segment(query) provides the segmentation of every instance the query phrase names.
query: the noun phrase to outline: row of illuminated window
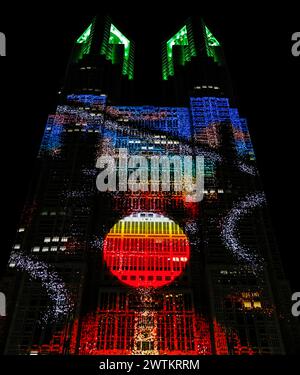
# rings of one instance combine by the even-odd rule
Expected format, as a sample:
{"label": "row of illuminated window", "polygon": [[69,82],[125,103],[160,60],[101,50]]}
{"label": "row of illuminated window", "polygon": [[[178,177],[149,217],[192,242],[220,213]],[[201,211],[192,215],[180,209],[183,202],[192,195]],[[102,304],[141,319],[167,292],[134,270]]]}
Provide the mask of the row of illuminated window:
{"label": "row of illuminated window", "polygon": [[[97,129],[88,129],[84,128],[78,129],[79,128],[75,128],[73,129],[62,129],[63,132],[69,132],[67,133],[76,132],[82,132],[95,133],[99,133],[99,130]],[[47,131],[51,131],[52,129],[51,127],[47,127]]]}
{"label": "row of illuminated window", "polygon": [[130,265],[128,266],[123,264],[122,266],[113,266],[109,268],[115,271],[163,271],[179,271],[185,268],[185,263],[183,264],[178,264],[180,263],[176,264],[173,264],[173,266],[169,265],[165,267],[161,266],[162,265],[156,267],[152,266],[153,265],[146,267],[147,266],[142,266]]}
{"label": "row of illuminated window", "polygon": [[204,190],[204,194],[212,194],[217,193],[221,194],[225,192],[224,191],[223,189],[219,189],[215,190],[213,189],[209,189],[211,190]]}
{"label": "row of illuminated window", "polygon": [[[110,257],[106,257],[106,261],[109,266],[112,270],[116,270],[139,271],[164,271],[179,270],[185,268],[187,259],[187,257],[172,257],[174,258],[161,257],[159,259],[156,257],[142,257],[138,256],[134,257],[120,257],[112,256]],[[179,260],[173,260],[177,258]]]}
{"label": "row of illuminated window", "polygon": [[200,103],[202,104],[195,105],[193,106],[192,111],[193,115],[204,114],[208,116],[216,115],[216,114],[225,116],[229,118],[230,118],[229,107],[225,106],[221,106],[214,103]]}
{"label": "row of illuminated window", "polygon": [[198,98],[192,97],[191,100],[191,102],[214,102],[219,104],[223,103],[223,104],[228,106],[229,104],[229,100],[226,98],[214,97],[210,97]]}
{"label": "row of illuminated window", "polygon": [[159,254],[170,253],[172,252],[179,256],[181,252],[183,257],[185,253],[188,249],[188,241],[185,239],[181,239],[179,240],[175,238],[170,239],[158,240],[150,238],[145,239],[135,238],[127,238],[123,239],[119,238],[113,238],[110,236],[106,241],[107,250],[110,254],[114,254],[116,255],[126,251],[133,253],[131,254],[139,253],[146,250],[150,257],[155,257]]}
{"label": "row of illuminated window", "polygon": [[55,216],[59,214],[60,215],[64,215],[67,213],[64,211],[59,212],[53,211],[42,211],[41,214],[42,216],[46,216],[50,215],[51,216]]}
{"label": "row of illuminated window", "polygon": [[208,97],[203,97],[191,98],[191,102],[192,108],[195,106],[201,106],[206,105],[224,108],[229,108],[229,104],[228,99],[216,98],[210,97],[206,96]]}
{"label": "row of illuminated window", "polygon": [[171,276],[154,276],[150,275],[146,277],[147,276],[141,275],[138,276],[134,275],[126,276],[128,275],[122,275],[120,279],[124,281],[127,280],[135,281],[133,280],[146,281],[144,280],[153,281],[155,280],[160,281],[164,280],[168,281],[171,281]]}
{"label": "row of illuminated window", "polygon": [[144,234],[183,234],[182,229],[178,225],[173,222],[154,222],[148,221],[150,222],[140,221],[125,221],[123,220],[119,222],[112,228],[111,233],[121,233]]}
{"label": "row of illuminated window", "polygon": [[[179,141],[167,140],[163,139],[165,140],[154,140],[153,143],[156,144],[169,144],[167,145],[174,144],[179,144]],[[140,140],[129,140],[128,143],[131,144],[140,144],[143,142]]]}
{"label": "row of illuminated window", "polygon": [[56,236],[54,237],[45,237],[44,240],[45,243],[56,242],[66,242],[68,241],[68,237],[62,236],[64,237],[60,237]]}
{"label": "row of illuminated window", "polygon": [[194,109],[192,113],[194,122],[196,123],[200,121],[202,118],[206,118],[208,122],[214,122],[227,119],[229,120],[230,118],[227,108],[222,110],[218,108],[204,107],[200,106],[195,109]]}
{"label": "row of illuminated window", "polygon": [[116,108],[119,112],[128,116],[129,116],[133,115],[138,117],[141,115],[150,115],[152,114],[160,116],[173,116],[171,117],[177,116],[177,114],[187,113],[188,112],[188,108],[184,107],[185,108],[179,107],[154,107],[149,110],[139,107],[113,107],[111,108]]}
{"label": "row of illuminated window", "polygon": [[44,247],[40,247],[36,246],[32,248],[32,252],[49,252],[64,251],[66,250],[66,246],[58,246]]}
{"label": "row of illuminated window", "polygon": [[217,86],[207,85],[209,86],[205,85],[201,85],[203,86],[195,86],[194,89],[204,89],[202,88],[207,89],[207,88],[211,89],[215,89],[217,90],[221,88]]}
{"label": "row of illuminated window", "polygon": [[80,67],[80,70],[92,70],[97,68],[93,66],[85,66],[87,67],[83,66],[85,67]]}
{"label": "row of illuminated window", "polygon": [[97,129],[87,129],[81,128],[83,129],[72,129],[62,130],[69,133],[74,132],[81,132],[79,131],[83,132],[94,133],[99,133],[99,130]]}
{"label": "row of illuminated window", "polygon": [[177,192],[172,192],[172,199],[170,200],[167,195],[160,199],[155,197],[150,197],[146,199],[144,198],[139,199],[137,198],[131,198],[125,197],[127,198],[122,200],[120,199],[115,199],[114,204],[118,207],[134,209],[140,208],[148,210],[151,209],[159,209],[167,207],[175,209],[179,209],[183,207],[184,203],[184,198],[181,194],[177,194]]}
{"label": "row of illuminated window", "polygon": [[261,302],[259,301],[243,301],[243,304],[244,308],[249,309],[258,309],[262,308]]}
{"label": "row of illuminated window", "polygon": [[154,109],[148,111],[144,109],[138,109],[138,107],[125,108],[125,109],[119,107],[119,109],[117,106],[117,109],[122,116],[138,117],[143,116],[158,116],[172,115],[172,113],[176,114],[178,112],[172,112],[168,111],[167,115],[165,112],[166,111],[158,111]]}
{"label": "row of illuminated window", "polygon": [[211,125],[212,125],[216,122],[226,121],[228,120],[228,116],[220,116],[220,114],[215,114],[214,116],[210,115],[209,116],[205,113],[203,114],[197,114],[197,117],[195,118],[193,123],[195,128],[199,127],[202,128],[206,128]]}
{"label": "row of illuminated window", "polygon": [[155,139],[154,144],[165,144],[169,145],[174,144],[179,144],[179,141],[173,141],[167,140],[169,141],[163,140],[156,140]]}
{"label": "row of illuminated window", "polygon": [[[121,233],[125,236],[118,236],[117,235],[115,239],[113,235],[109,236],[108,240],[111,246],[115,245],[116,247],[121,246],[125,249],[132,247],[138,249],[160,250],[165,251],[180,251],[181,248],[183,252],[188,243],[185,236],[181,232],[157,233],[135,231],[135,229],[131,229],[133,231]],[[148,236],[135,236],[136,233],[137,235],[144,234],[148,234]]]}

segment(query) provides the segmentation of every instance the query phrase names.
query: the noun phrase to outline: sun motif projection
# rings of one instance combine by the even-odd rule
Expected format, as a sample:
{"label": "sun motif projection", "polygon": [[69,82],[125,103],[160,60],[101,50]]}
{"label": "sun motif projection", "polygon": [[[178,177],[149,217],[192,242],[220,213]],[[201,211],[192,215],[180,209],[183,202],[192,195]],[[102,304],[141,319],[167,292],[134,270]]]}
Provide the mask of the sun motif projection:
{"label": "sun motif projection", "polygon": [[159,214],[146,212],[142,213],[135,213],[124,218],[115,224],[105,238],[103,248],[104,259],[109,270],[123,283],[133,287],[150,288],[157,288],[172,283],[177,277],[181,275],[185,268],[190,256],[190,246],[187,238],[180,226],[170,219]]}

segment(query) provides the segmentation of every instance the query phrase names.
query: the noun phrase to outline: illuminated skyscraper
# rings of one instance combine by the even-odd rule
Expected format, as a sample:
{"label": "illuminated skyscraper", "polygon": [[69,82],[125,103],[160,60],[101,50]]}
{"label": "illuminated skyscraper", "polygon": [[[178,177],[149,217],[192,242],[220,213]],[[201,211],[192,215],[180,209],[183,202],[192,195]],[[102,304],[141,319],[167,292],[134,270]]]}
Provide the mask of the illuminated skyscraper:
{"label": "illuminated skyscraper", "polygon": [[[177,31],[162,43],[161,105],[135,106],[135,91],[134,42],[123,27],[110,18],[96,17],[75,42],[60,103],[55,114],[49,116],[39,152],[35,185],[26,204],[1,290],[6,291],[8,316],[0,321],[5,354],[229,354],[279,354],[290,352],[297,344],[297,327],[289,327],[289,289],[274,242],[247,124],[234,106],[221,41],[201,19],[191,18],[178,27]],[[124,149],[129,156],[177,158],[181,171],[185,157],[201,156],[204,161],[204,199],[199,202],[191,201],[185,191],[175,189],[176,164],[160,164],[142,189],[141,178],[132,183],[138,188],[120,188],[120,175],[130,177],[137,167],[127,163],[128,171],[117,160]],[[116,191],[100,192],[95,185],[100,170],[96,159],[103,155],[113,157],[117,167]],[[170,189],[162,189],[164,168],[170,172]],[[149,176],[148,165],[141,166],[141,176]]]}
{"label": "illuminated skyscraper", "polygon": [[112,101],[130,100],[130,96],[132,91],[134,76],[134,63],[135,47],[134,42],[117,28],[109,17],[95,17],[87,28],[75,42],[68,69],[65,85],[65,90],[74,94],[83,92],[97,94],[105,93]]}

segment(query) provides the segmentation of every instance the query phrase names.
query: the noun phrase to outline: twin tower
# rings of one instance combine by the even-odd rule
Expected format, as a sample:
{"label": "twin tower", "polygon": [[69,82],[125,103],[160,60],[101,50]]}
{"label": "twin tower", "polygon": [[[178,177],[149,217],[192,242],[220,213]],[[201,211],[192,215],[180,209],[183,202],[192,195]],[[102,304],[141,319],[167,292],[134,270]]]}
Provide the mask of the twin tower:
{"label": "twin tower", "polygon": [[[133,40],[127,31],[125,26],[121,26],[108,16],[102,17],[96,16],[75,42],[64,87],[65,92],[92,94],[106,94],[113,104],[130,105],[137,102],[145,90],[145,72],[139,75],[138,70],[152,65],[145,53],[149,46],[142,40],[140,35],[136,35],[137,41]],[[151,89],[156,91],[159,98],[159,105],[186,105],[189,97],[197,94],[199,90],[205,90],[200,93],[216,95],[214,87],[221,85],[221,91],[217,94],[231,96],[229,80],[225,66],[225,61],[221,44],[206,24],[202,18],[191,17],[182,24],[175,33],[166,37],[163,42],[159,41],[153,51],[159,51],[159,43],[161,43],[160,54],[152,53],[153,65],[158,66],[159,59],[160,71],[155,72]]]}

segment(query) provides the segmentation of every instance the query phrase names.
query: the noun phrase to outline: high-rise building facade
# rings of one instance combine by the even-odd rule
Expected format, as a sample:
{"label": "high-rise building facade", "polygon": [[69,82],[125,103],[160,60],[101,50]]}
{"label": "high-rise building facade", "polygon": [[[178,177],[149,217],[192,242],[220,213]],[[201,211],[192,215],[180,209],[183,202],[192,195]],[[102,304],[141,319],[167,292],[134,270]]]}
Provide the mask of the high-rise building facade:
{"label": "high-rise building facade", "polygon": [[[1,282],[1,289],[7,294],[7,317],[0,319],[2,345],[4,354],[174,354],[178,355],[243,354],[290,354],[297,345],[297,329],[289,319],[289,287],[284,275],[272,232],[246,121],[235,108],[221,43],[204,21],[196,17],[188,20],[172,35],[162,43],[161,105],[135,106],[135,43],[123,28],[108,17],[96,17],[75,42],[60,100],[55,114],[49,115],[38,156],[36,178],[24,209],[6,274]],[[197,171],[201,171],[201,200],[183,186],[196,186]],[[191,165],[191,173],[183,173]],[[100,181],[107,189],[99,189]]]}

